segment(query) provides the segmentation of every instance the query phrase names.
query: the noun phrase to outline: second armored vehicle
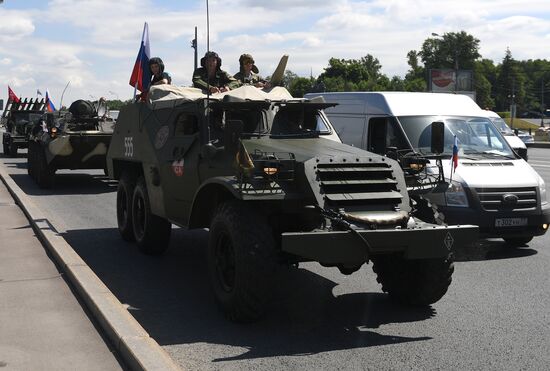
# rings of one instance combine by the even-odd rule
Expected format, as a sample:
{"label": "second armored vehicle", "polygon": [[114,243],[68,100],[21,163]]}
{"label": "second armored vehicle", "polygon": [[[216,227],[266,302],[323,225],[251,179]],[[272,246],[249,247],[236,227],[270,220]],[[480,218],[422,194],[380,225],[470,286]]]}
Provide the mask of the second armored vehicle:
{"label": "second armored vehicle", "polygon": [[322,110],[327,103],[293,99],[284,88],[274,88],[268,93],[250,86],[208,97],[196,89],[161,86],[151,88],[149,103],[137,102],[122,108],[107,156],[109,176],[119,181],[117,196],[117,217],[119,231],[124,239],[135,242],[146,254],[160,254],[168,247],[172,224],[190,228],[209,228],[208,256],[211,282],[217,301],[231,320],[253,321],[264,313],[274,282],[274,273],[278,265],[314,261],[326,266],[336,267],[344,274],[350,275],[370,260],[384,290],[392,297],[409,304],[427,305],[437,301],[447,292],[453,271],[451,249],[474,241],[477,237],[477,226],[442,226],[425,223],[413,216],[402,170],[394,160],[331,140],[335,134]]}
{"label": "second armored vehicle", "polygon": [[28,153],[28,173],[41,188],[53,187],[55,171],[59,169],[106,169],[106,155],[114,127],[114,120],[108,116],[108,112],[105,101],[101,100],[95,104],[85,100],[76,100],[69,108],[68,112],[54,112],[44,114],[40,119],[36,120],[30,135]]}
{"label": "second armored vehicle", "polygon": [[3,135],[2,141],[3,145],[3,153],[9,156],[16,157],[19,148],[27,148],[29,135],[35,122],[39,120],[46,110],[44,99],[31,99],[25,98],[18,102],[8,101],[2,116],[2,122],[6,129]]}

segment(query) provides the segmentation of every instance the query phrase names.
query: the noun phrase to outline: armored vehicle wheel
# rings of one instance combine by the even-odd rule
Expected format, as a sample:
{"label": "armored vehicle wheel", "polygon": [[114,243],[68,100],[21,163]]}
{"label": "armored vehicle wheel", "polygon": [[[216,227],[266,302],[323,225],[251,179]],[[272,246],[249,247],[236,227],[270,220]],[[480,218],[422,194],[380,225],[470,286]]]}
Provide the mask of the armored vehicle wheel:
{"label": "armored vehicle wheel", "polygon": [[47,162],[46,155],[44,149],[40,145],[36,144],[34,149],[33,162],[33,174],[34,172],[36,182],[40,188],[51,188],[54,184],[55,170],[50,167]]}
{"label": "armored vehicle wheel", "polygon": [[390,297],[406,304],[415,305],[428,305],[436,302],[443,297],[452,281],[452,274],[454,271],[454,266],[451,258],[445,259],[406,260],[398,256],[381,256],[377,257],[373,257],[373,269],[377,276],[377,280],[382,286],[382,290],[390,295]]}
{"label": "armored vehicle wheel", "polygon": [[131,207],[135,184],[135,179],[130,173],[124,172],[120,177],[117,190],[117,219],[118,229],[123,239],[132,243],[135,240],[133,227]]}
{"label": "armored vehicle wheel", "polygon": [[510,247],[517,247],[526,245],[529,242],[533,239],[533,235],[528,237],[524,237],[508,238],[503,238],[506,244]]}
{"label": "armored vehicle wheel", "polygon": [[144,253],[150,255],[160,255],[167,249],[169,244],[171,231],[171,223],[165,219],[151,213],[150,203],[144,178],[140,177],[137,182],[133,193],[132,204],[130,209],[132,217],[132,222],[135,240],[140,250]]}
{"label": "armored vehicle wheel", "polygon": [[9,156],[13,157],[17,157],[18,153],[18,148],[17,144],[12,142],[9,147]]}
{"label": "armored vehicle wheel", "polygon": [[29,141],[28,145],[27,158],[27,172],[30,177],[34,179],[34,164],[33,159],[34,147],[34,143],[30,141]]}
{"label": "armored vehicle wheel", "polygon": [[273,277],[276,267],[275,243],[271,229],[263,216],[243,204],[236,201],[231,201],[223,204],[218,208],[211,222],[208,246],[208,261],[211,280],[216,299],[229,319],[238,322],[250,322],[258,319],[263,315],[272,286]]}

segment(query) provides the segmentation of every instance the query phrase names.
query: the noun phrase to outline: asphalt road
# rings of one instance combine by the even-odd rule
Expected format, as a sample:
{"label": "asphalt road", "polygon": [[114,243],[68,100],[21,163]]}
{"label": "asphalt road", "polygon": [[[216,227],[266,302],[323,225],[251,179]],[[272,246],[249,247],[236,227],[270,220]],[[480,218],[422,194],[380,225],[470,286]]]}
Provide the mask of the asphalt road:
{"label": "asphalt road", "polygon": [[[190,232],[174,228],[171,246],[165,255],[155,258],[144,256],[132,245],[122,241],[116,228],[115,199],[116,183],[107,180],[101,171],[65,171],[58,173],[55,190],[41,191],[26,174],[26,161],[23,154],[18,159],[0,158],[18,184],[48,216],[49,221],[87,263],[157,342],[184,368],[205,370],[372,369],[548,369],[550,362],[550,234],[536,238],[522,249],[507,249],[500,240],[489,240],[477,247],[457,252],[453,282],[446,296],[428,309],[410,309],[393,304],[381,291],[369,264],[350,276],[342,276],[336,268],[325,268],[313,263],[281,270],[273,304],[266,319],[256,324],[239,325],[226,321],[216,306],[208,284],[205,248],[207,232],[202,230]],[[530,162],[550,186],[550,149],[529,148]]]}

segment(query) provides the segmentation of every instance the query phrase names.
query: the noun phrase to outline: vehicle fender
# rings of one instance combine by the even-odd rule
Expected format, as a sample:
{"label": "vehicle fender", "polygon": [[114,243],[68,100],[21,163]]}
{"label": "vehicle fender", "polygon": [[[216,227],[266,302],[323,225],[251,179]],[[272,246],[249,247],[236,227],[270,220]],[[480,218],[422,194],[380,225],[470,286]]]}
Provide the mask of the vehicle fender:
{"label": "vehicle fender", "polygon": [[241,194],[236,186],[236,179],[232,176],[230,177],[214,177],[207,180],[203,183],[197,191],[193,199],[189,220],[189,228],[198,228],[209,227],[211,217],[219,205],[224,202],[231,199],[242,199]]}

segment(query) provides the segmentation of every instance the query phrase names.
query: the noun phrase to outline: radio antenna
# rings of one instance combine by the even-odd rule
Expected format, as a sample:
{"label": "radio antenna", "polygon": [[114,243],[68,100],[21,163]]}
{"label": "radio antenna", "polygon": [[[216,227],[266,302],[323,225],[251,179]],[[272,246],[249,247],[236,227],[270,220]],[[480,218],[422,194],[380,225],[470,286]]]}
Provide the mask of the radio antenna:
{"label": "radio antenna", "polygon": [[[210,106],[209,108],[210,100],[210,74],[208,71],[208,61],[206,58],[205,62],[205,66],[202,66],[206,69],[207,81],[207,94],[206,103],[207,107],[206,111],[207,117],[207,123],[208,143],[211,139],[210,118]],[[208,0],[206,0],[206,5],[207,27],[207,56],[210,51],[209,44],[209,4]]]}

